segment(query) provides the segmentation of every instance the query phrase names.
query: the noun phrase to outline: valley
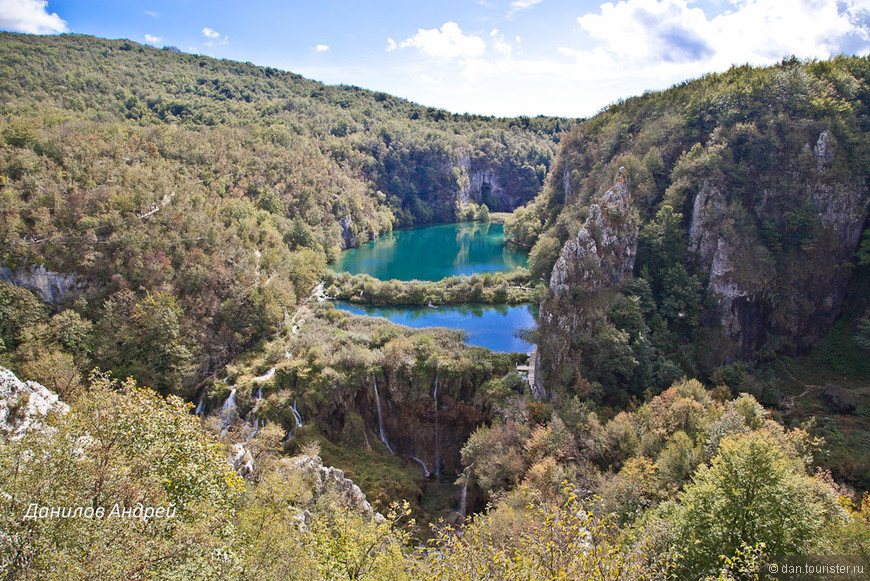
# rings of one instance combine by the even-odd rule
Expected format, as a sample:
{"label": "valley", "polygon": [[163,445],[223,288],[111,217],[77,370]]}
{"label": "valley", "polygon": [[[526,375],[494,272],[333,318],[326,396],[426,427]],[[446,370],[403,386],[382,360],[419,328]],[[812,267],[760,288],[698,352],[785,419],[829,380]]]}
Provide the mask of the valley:
{"label": "valley", "polygon": [[[587,119],[496,117],[454,114],[358,87],[326,85],[273,68],[82,35],[40,36],[0,33],[0,546],[0,563],[7,578],[252,579],[739,579],[773,555],[867,555],[870,550],[870,263],[870,59],[856,56],[737,67],[616,103]],[[178,507],[178,521],[22,518],[33,507]]]}

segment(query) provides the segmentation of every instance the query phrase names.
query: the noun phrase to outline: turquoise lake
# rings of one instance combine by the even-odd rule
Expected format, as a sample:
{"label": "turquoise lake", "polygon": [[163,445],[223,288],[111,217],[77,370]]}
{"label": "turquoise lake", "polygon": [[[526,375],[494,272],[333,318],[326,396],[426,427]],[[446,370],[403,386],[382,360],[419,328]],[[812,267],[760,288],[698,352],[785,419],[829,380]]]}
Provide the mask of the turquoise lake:
{"label": "turquoise lake", "polygon": [[518,266],[527,267],[527,253],[507,248],[503,239],[503,228],[502,224],[459,223],[396,231],[382,236],[358,248],[346,250],[330,268],[337,272],[349,272],[353,274],[368,274],[381,280],[412,280],[437,281],[449,276],[512,270]]}
{"label": "turquoise lake", "polygon": [[[502,224],[458,223],[397,231],[383,236],[358,248],[345,251],[331,267],[334,271],[370,275],[381,280],[414,280],[435,281],[452,276],[504,271],[527,266],[527,253],[507,248],[503,239]],[[395,323],[411,327],[447,327],[466,331],[468,344],[503,352],[531,352],[532,345],[517,337],[516,331],[533,328],[537,322],[534,307],[527,305],[454,305],[435,308],[416,306],[363,306],[337,302],[336,308],[356,314],[383,317]]]}
{"label": "turquoise lake", "polygon": [[532,305],[454,305],[435,308],[415,306],[403,307],[385,307],[352,305],[347,303],[335,302],[335,308],[356,314],[383,317],[394,323],[416,328],[440,326],[467,331],[467,344],[485,347],[498,352],[530,352],[533,345],[515,336],[516,330],[529,329],[535,326],[536,320]]}

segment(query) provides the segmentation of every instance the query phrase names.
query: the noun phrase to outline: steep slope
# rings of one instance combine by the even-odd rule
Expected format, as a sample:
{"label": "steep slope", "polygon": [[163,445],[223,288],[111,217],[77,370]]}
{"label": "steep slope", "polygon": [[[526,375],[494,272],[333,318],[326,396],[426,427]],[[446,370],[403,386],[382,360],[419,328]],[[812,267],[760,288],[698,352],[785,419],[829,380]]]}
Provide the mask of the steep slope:
{"label": "steep slope", "polygon": [[[867,217],[870,139],[870,64],[867,59],[841,57],[832,61],[802,63],[792,59],[766,69],[742,67],[621,103],[580,124],[564,139],[543,193],[527,208],[519,211],[505,229],[521,242],[533,244],[531,271],[550,277],[553,295],[543,310],[541,333],[543,367],[552,383],[576,390],[640,395],[646,388],[662,388],[682,372],[701,376],[735,358],[762,358],[777,353],[804,353],[823,337],[839,314]],[[640,229],[602,225],[600,195],[615,183],[628,195]],[[594,263],[596,285],[589,287],[590,258]],[[606,260],[615,248],[626,255],[622,260]],[[627,260],[636,247],[636,261]]]}
{"label": "steep slope", "polygon": [[[368,240],[395,227],[456,220],[471,201],[507,211],[532,198],[543,184],[558,139],[569,123],[560,119],[502,119],[455,115],[355,87],[329,87],[283,71],[154,48],[125,41],[70,35],[40,37],[1,33],[0,46],[0,280],[32,289],[55,307],[72,307],[93,331],[75,364],[80,370],[94,364],[166,391],[190,386],[276,330],[286,314],[308,295],[326,264],[342,249]],[[29,348],[16,338],[9,340],[10,363],[19,367],[52,347],[33,336]]]}

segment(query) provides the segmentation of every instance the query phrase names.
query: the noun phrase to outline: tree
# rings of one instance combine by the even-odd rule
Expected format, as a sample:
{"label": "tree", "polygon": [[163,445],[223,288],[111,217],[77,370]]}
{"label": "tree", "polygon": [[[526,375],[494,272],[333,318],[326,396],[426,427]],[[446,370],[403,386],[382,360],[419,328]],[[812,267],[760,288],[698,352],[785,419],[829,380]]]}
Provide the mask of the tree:
{"label": "tree", "polygon": [[[231,521],[242,483],[229,466],[216,439],[202,430],[199,420],[190,413],[189,405],[173,395],[166,399],[130,380],[120,384],[97,374],[86,397],[77,398],[67,414],[46,419],[48,429],[30,431],[21,441],[0,445],[0,478],[4,494],[0,495],[0,562],[6,579],[54,578],[63,580],[96,579],[229,579],[233,568]],[[63,509],[64,515],[47,514],[35,519],[24,518],[32,506]],[[145,510],[163,509],[162,516],[145,519]]]}
{"label": "tree", "polygon": [[0,340],[7,350],[14,350],[22,340],[24,330],[35,325],[40,322],[44,322],[47,317],[44,305],[32,292],[5,282],[0,281]]}
{"label": "tree", "polygon": [[490,222],[490,212],[488,206],[482,203],[475,213],[474,218],[477,222],[478,221],[487,223]]}
{"label": "tree", "polygon": [[807,554],[817,537],[831,522],[844,515],[837,503],[837,496],[827,484],[806,475],[801,461],[788,456],[777,439],[766,430],[726,437],[709,467],[701,468],[679,499],[679,504],[670,516],[675,536],[675,569],[679,578],[695,578],[715,572],[726,559],[736,557],[738,551],[764,543],[765,555]]}
{"label": "tree", "polygon": [[549,279],[552,270],[560,255],[562,246],[558,239],[548,234],[545,234],[539,238],[532,248],[529,254],[529,267],[532,279]]}
{"label": "tree", "polygon": [[524,507],[501,506],[485,514],[476,515],[458,536],[448,529],[439,530],[435,541],[437,549],[427,552],[425,564],[426,577],[451,581],[467,581],[487,579],[540,581],[547,580],[566,580],[611,581],[640,578],[643,548],[632,552],[614,541],[615,526],[595,517],[587,504],[579,501],[569,487],[562,498],[548,500],[536,497],[532,491],[521,489],[517,496],[524,501]]}

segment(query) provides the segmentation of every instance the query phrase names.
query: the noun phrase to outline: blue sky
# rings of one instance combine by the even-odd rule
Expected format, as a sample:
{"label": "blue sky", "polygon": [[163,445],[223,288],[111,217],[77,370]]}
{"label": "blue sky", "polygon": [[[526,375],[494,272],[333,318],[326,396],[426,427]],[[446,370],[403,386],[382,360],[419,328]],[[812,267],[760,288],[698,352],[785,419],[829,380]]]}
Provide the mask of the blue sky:
{"label": "blue sky", "polygon": [[246,1],[147,0],[0,0],[0,29],[38,34],[77,33],[128,39],[157,46],[172,45],[183,51],[242,61],[289,70],[320,81],[358,85],[460,113],[588,116],[617,100],[739,64],[770,64],[792,54],[805,58],[825,58],[839,53],[870,54],[870,0],[626,0],[606,3],[582,0],[442,0],[435,2],[380,0],[250,0]]}

